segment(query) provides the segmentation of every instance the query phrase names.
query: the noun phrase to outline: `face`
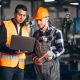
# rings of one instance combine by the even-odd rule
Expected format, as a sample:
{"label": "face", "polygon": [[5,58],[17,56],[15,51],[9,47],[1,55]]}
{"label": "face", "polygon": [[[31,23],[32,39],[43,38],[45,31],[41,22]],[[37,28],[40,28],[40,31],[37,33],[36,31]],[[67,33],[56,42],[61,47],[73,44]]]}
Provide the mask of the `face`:
{"label": "face", "polygon": [[19,23],[23,23],[25,21],[27,14],[27,12],[21,9],[18,9],[17,13],[14,14],[15,18],[18,24]]}
{"label": "face", "polygon": [[46,30],[48,26],[48,21],[49,17],[46,17],[40,20],[37,20],[37,24],[39,29],[41,28],[43,31],[47,31]]}

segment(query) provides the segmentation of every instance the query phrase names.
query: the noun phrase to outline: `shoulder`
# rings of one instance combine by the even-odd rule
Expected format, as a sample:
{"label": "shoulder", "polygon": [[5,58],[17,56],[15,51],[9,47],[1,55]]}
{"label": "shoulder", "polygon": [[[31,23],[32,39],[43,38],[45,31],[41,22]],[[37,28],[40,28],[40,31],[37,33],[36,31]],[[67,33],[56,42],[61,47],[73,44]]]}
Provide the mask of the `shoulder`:
{"label": "shoulder", "polygon": [[63,32],[59,29],[56,29],[56,33],[61,33]]}
{"label": "shoulder", "polygon": [[39,33],[39,30],[36,30],[33,35],[33,37],[36,37],[37,33]]}
{"label": "shoulder", "polygon": [[54,36],[58,36],[56,37],[62,36],[62,31],[59,29],[53,26],[52,29],[54,32]]}
{"label": "shoulder", "polygon": [[39,30],[37,30],[33,33],[35,34],[39,33]]}
{"label": "shoulder", "polygon": [[1,32],[7,29],[5,27],[4,21],[1,21],[0,24],[0,30]]}
{"label": "shoulder", "polygon": [[13,21],[9,20],[6,20],[8,21],[0,21],[0,26],[5,26],[3,25],[8,24]]}
{"label": "shoulder", "polygon": [[4,25],[3,21],[0,21],[0,26],[3,26]]}
{"label": "shoulder", "polygon": [[58,33],[62,33],[62,31],[54,26],[52,26],[52,30],[55,30],[57,34]]}
{"label": "shoulder", "polygon": [[4,22],[2,20],[0,23],[0,31],[4,29],[5,27]]}
{"label": "shoulder", "polygon": [[53,30],[51,31],[55,31],[55,33],[61,33],[63,32],[59,29],[53,26],[49,29]]}
{"label": "shoulder", "polygon": [[56,29],[56,34],[55,32],[56,39],[59,39],[63,38],[62,31],[60,29]]}

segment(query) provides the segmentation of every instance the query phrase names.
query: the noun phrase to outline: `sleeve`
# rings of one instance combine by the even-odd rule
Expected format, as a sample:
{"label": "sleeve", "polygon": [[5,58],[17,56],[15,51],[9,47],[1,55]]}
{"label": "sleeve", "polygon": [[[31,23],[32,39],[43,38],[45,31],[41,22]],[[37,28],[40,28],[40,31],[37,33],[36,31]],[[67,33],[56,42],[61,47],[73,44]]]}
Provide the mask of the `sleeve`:
{"label": "sleeve", "polygon": [[58,57],[62,54],[63,54],[65,49],[64,48],[64,42],[61,30],[57,30],[54,36],[55,36],[54,40],[52,40],[50,50],[46,53],[50,56]]}
{"label": "sleeve", "polygon": [[4,50],[4,47],[6,43],[7,38],[7,34],[6,29],[4,26],[4,24],[3,24],[1,25],[0,26],[0,51]]}
{"label": "sleeve", "polygon": [[13,53],[11,54],[16,53],[16,51],[11,49],[10,48],[6,46],[7,36],[7,32],[4,24],[0,25],[0,52],[5,52],[9,54],[10,52],[10,54]]}

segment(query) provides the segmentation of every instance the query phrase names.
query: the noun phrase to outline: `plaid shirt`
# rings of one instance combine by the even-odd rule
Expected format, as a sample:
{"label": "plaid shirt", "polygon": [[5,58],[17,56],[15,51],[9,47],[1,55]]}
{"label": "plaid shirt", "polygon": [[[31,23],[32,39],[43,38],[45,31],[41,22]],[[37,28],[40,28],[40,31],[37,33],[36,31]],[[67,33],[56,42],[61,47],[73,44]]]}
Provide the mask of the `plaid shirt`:
{"label": "plaid shirt", "polygon": [[[52,56],[57,57],[61,55],[64,51],[64,43],[62,34],[61,30],[57,29],[56,29],[53,35],[54,39],[52,37],[51,45],[49,51],[46,53],[50,56]],[[42,36],[48,37],[46,36],[50,36],[51,31],[55,29],[55,27],[52,26],[48,27],[49,28],[45,31],[47,32],[42,32],[44,31],[40,30],[35,31],[34,35],[32,36],[36,38],[39,31],[40,32],[41,31],[42,33],[38,36],[44,35]]]}

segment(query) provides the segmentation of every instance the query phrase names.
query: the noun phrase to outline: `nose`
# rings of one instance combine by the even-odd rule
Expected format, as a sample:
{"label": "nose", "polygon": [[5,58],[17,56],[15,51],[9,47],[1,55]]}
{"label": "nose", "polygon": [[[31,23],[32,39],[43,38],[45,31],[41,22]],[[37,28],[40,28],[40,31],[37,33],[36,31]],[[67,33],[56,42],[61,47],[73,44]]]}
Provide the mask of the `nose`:
{"label": "nose", "polygon": [[20,19],[22,19],[24,17],[21,15]]}
{"label": "nose", "polygon": [[37,24],[41,24],[42,22],[43,21],[39,20],[38,19]]}

